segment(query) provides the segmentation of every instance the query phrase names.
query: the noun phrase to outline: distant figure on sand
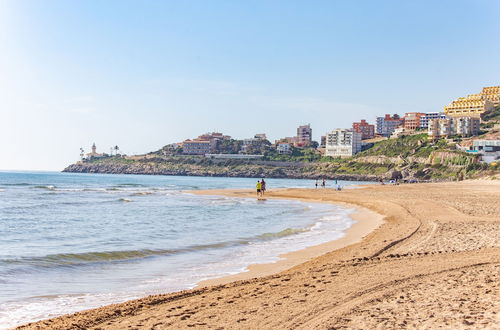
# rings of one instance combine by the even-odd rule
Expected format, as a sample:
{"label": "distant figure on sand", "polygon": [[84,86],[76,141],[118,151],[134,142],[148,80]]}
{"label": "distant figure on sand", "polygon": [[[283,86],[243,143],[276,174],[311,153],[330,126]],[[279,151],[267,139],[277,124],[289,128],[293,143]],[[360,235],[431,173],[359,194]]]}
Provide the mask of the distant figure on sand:
{"label": "distant figure on sand", "polygon": [[318,187],[318,181],[316,178],[315,185],[316,190]]}
{"label": "distant figure on sand", "polygon": [[326,186],[326,181],[324,178],[322,181],[322,184],[321,184],[324,189]]}
{"label": "distant figure on sand", "polygon": [[264,178],[262,178],[261,183],[261,195],[263,196],[265,194],[266,188],[266,181],[265,183]]}
{"label": "distant figure on sand", "polygon": [[261,182],[259,181],[257,181],[256,187],[257,197],[260,197],[261,196],[262,186]]}

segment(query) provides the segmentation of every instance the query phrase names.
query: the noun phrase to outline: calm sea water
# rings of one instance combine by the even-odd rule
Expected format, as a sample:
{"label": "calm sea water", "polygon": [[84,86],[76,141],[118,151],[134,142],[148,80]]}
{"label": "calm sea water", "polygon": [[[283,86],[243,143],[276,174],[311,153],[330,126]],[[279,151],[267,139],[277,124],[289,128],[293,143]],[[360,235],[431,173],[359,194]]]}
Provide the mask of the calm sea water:
{"label": "calm sea water", "polygon": [[[242,272],[249,264],[275,262],[281,254],[340,238],[353,221],[349,216],[352,210],[332,205],[279,200],[262,201],[214,196],[200,196],[189,194],[189,190],[231,188],[253,188],[257,179],[190,177],[74,174],[55,173],[0,172],[0,329],[37,320],[153,294],[192,288],[201,280]],[[314,182],[309,180],[268,179],[268,189],[284,187],[313,187]],[[356,182],[340,182],[348,186]]]}

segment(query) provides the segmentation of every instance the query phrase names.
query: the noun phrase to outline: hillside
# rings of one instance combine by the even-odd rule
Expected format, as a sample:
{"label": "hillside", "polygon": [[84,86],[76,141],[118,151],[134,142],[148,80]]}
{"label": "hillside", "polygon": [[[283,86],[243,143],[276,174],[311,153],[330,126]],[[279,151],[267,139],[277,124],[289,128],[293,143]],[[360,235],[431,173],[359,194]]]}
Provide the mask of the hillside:
{"label": "hillside", "polygon": [[281,159],[274,154],[266,154],[263,160],[240,160],[208,159],[202,156],[189,156],[179,155],[161,156],[155,153],[149,155],[124,158],[112,157],[76,163],[67,167],[64,172],[142,174],[161,175],[248,177],[297,178],[314,179],[318,178],[360,180],[400,179],[414,181],[446,181],[499,174],[498,165],[494,167],[478,163],[476,156],[457,150],[454,144],[447,144],[444,139],[434,143],[428,141],[426,133],[376,142],[373,147],[349,159],[322,157],[309,152],[284,157]]}
{"label": "hillside", "polygon": [[483,122],[490,123],[500,124],[500,106],[497,106],[491,110],[486,112],[481,115],[481,119]]}

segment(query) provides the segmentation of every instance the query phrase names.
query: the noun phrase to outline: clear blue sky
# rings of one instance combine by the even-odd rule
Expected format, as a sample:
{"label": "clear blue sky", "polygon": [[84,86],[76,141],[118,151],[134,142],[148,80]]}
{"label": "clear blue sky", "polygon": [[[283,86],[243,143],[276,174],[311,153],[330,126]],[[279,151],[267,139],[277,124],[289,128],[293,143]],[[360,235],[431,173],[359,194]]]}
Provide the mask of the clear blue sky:
{"label": "clear blue sky", "polygon": [[364,118],[372,122],[376,115],[414,111],[438,111],[453,98],[480,91],[483,86],[500,85],[500,1],[219,1],[108,1],[0,0],[0,169],[25,169],[58,170],[77,160],[80,146],[88,151],[93,141],[101,152],[116,144],[129,154],[155,150],[168,143],[175,142],[214,130],[242,139],[264,131],[272,139],[293,135],[298,124],[311,123],[315,140],[330,129],[350,126],[353,121]]}

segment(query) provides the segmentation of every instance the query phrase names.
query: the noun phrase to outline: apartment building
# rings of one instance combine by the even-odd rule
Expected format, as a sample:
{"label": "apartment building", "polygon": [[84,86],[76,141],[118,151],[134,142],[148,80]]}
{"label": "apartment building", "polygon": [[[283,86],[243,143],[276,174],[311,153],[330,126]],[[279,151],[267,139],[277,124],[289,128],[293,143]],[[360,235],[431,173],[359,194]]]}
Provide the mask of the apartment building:
{"label": "apartment building", "polygon": [[276,148],[279,154],[291,154],[292,152],[292,145],[289,143],[279,143]]}
{"label": "apartment building", "polygon": [[414,130],[421,127],[420,126],[421,118],[426,115],[424,114],[426,113],[416,112],[409,112],[405,114],[404,118],[403,127],[407,130]]}
{"label": "apartment building", "polygon": [[362,144],[361,139],[362,134],[357,132],[352,129],[336,129],[326,134],[326,141],[325,156],[338,157],[351,157],[357,153],[361,151]]}
{"label": "apartment building", "polygon": [[480,129],[480,119],[475,117],[449,117],[451,118],[437,119],[433,119],[429,121],[428,130],[428,134],[429,138],[434,139],[445,138],[450,136],[457,135],[465,137],[470,136],[474,136],[478,134]]}
{"label": "apartment building", "polygon": [[214,152],[214,143],[210,141],[196,140],[187,140],[182,143],[183,153],[183,154],[192,155],[203,155],[209,153]]}
{"label": "apartment building", "polygon": [[466,137],[478,135],[480,128],[480,119],[475,117],[458,117],[456,118],[452,118],[453,122],[454,135],[458,135]]}
{"label": "apartment building", "polygon": [[192,140],[189,139],[182,142],[183,154],[196,155],[202,155],[208,153],[212,153],[217,151],[217,145],[220,141],[224,140],[228,140],[232,137],[216,132],[203,134]]}
{"label": "apartment building", "polygon": [[373,138],[375,134],[375,126],[366,122],[367,121],[363,119],[359,122],[353,122],[352,127],[352,129],[356,132],[361,133],[361,136],[362,140],[369,139]]}
{"label": "apartment building", "polygon": [[445,119],[447,118],[444,112],[428,112],[430,113],[425,113],[424,115],[420,117],[420,128],[427,129],[429,124],[429,121],[435,119]]}
{"label": "apartment building", "polygon": [[500,86],[496,86],[492,87],[484,87],[480,93],[476,94],[472,94],[464,97],[460,97],[444,107],[444,111],[447,116],[460,117],[468,116],[479,117],[483,112],[491,110],[496,106],[500,105]]}
{"label": "apartment building", "polygon": [[376,133],[383,136],[388,137],[392,134],[397,127],[403,124],[403,119],[401,119],[399,115],[395,114],[392,116],[388,114],[387,114],[383,117],[377,117],[376,122]]}
{"label": "apartment building", "polygon": [[295,144],[296,147],[303,147],[308,146],[311,144],[312,140],[312,130],[309,123],[308,125],[303,125],[298,127],[297,130],[297,140]]}

